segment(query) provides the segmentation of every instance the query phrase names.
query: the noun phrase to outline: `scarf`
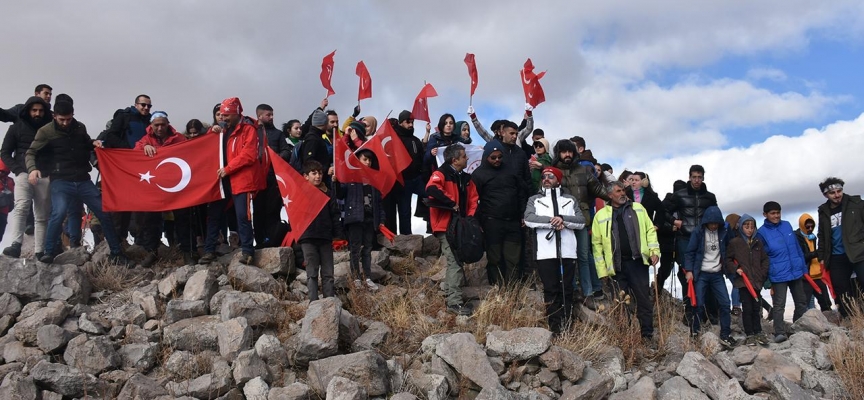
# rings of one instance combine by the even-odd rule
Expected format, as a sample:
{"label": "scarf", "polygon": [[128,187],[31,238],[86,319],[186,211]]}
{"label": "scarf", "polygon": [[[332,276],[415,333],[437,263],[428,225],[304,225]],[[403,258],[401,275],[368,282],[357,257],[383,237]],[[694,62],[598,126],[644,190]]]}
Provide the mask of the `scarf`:
{"label": "scarf", "polygon": [[644,189],[640,188],[638,190],[634,190],[633,193],[634,193],[634,197],[633,201],[637,203],[641,203],[642,198]]}

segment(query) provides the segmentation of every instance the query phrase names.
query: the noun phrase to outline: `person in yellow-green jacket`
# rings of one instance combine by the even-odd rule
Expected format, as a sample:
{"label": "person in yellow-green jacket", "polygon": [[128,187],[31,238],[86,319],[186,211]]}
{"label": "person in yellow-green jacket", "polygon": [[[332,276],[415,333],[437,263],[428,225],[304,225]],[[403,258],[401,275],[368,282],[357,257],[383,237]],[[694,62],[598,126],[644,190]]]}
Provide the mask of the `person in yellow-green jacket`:
{"label": "person in yellow-green jacket", "polygon": [[813,281],[820,289],[822,293],[817,293],[809,283],[804,285],[805,296],[808,301],[808,309],[815,308],[814,299],[818,302],[822,311],[831,310],[832,303],[828,289],[822,278],[822,267],[816,249],[817,238],[814,233],[816,222],[810,214],[804,213],[799,217],[799,228],[796,232],[798,241],[808,266],[808,272]]}
{"label": "person in yellow-green jacket", "polygon": [[609,206],[599,210],[594,218],[592,226],[592,246],[598,278],[611,278],[614,296],[618,296],[620,291],[627,293],[635,300],[637,317],[640,323],[642,338],[650,340],[653,335],[653,309],[650,298],[649,285],[649,265],[656,265],[659,260],[660,251],[654,224],[641,204],[630,201],[625,193],[626,187],[624,183],[616,181],[610,185],[609,196]]}

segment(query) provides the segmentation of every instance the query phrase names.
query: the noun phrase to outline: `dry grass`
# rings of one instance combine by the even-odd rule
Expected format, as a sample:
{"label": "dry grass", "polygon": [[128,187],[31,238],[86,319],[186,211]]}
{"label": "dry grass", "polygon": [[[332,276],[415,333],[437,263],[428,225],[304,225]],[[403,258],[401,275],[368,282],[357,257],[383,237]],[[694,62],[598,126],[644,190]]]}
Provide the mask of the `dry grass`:
{"label": "dry grass", "polygon": [[849,329],[850,341],[846,347],[834,344],[828,346],[828,351],[834,365],[835,371],[843,383],[850,399],[864,399],[864,364],[864,312],[862,308],[863,304],[859,299],[850,309],[850,315],[841,323]]}
{"label": "dry grass", "polygon": [[474,333],[476,340],[481,343],[485,341],[486,328],[492,325],[497,326],[506,331],[521,327],[531,327],[546,326],[545,307],[541,301],[532,301],[530,294],[531,288],[531,283],[514,282],[502,287],[493,287],[486,295],[472,317],[475,326]]}
{"label": "dry grass", "polygon": [[115,265],[104,262],[99,263],[88,263],[83,269],[84,274],[91,285],[91,290],[95,292],[102,291],[117,293],[137,286],[144,278],[142,274],[128,268]]}

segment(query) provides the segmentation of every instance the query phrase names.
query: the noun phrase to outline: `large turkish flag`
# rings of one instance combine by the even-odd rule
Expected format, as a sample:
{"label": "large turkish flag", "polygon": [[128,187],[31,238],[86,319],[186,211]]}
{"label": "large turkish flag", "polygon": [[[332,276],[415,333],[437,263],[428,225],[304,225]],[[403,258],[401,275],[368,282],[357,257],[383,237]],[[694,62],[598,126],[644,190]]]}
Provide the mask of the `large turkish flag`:
{"label": "large turkish flag", "polygon": [[299,173],[268,147],[274,171],[282,199],[291,228],[283,240],[282,247],[290,247],[295,241],[299,239],[319,213],[329,203],[329,196],[311,184]]}
{"label": "large turkish flag", "polygon": [[208,134],[199,138],[168,146],[158,148],[155,157],[147,157],[142,150],[124,149],[96,149],[102,177],[102,190],[103,210],[108,211],[170,211],[210,202],[224,198],[217,173],[221,165],[221,134]]}

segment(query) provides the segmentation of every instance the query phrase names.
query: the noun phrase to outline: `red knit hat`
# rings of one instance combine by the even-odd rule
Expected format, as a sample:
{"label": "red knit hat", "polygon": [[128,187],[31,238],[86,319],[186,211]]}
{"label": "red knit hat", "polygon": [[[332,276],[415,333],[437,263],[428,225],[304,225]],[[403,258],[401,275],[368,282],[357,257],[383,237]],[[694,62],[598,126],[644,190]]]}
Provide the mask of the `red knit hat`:
{"label": "red knit hat", "polygon": [[221,114],[226,114],[230,115],[235,114],[242,114],[243,109],[239,99],[240,98],[234,97],[223,100],[220,107]]}
{"label": "red knit hat", "polygon": [[556,178],[559,183],[561,183],[562,182],[563,174],[561,170],[557,168],[549,166],[548,166],[543,169],[541,174],[552,173]]}

